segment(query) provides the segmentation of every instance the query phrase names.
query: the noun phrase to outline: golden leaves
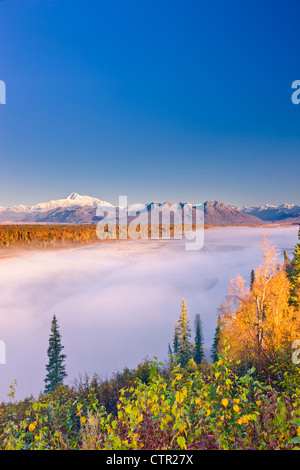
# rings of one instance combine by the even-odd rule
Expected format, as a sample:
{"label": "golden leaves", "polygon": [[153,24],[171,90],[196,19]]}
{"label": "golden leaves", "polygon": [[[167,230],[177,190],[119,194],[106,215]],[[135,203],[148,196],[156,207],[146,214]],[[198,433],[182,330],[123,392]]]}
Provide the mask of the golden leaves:
{"label": "golden leaves", "polygon": [[37,423],[36,421],[30,424],[28,429],[29,429],[30,432],[33,432],[35,430]]}
{"label": "golden leaves", "polygon": [[224,408],[226,408],[228,405],[228,399],[227,398],[223,398],[221,402]]}
{"label": "golden leaves", "polygon": [[237,413],[239,413],[239,409],[240,410],[238,405],[234,405],[233,408],[233,410]]}

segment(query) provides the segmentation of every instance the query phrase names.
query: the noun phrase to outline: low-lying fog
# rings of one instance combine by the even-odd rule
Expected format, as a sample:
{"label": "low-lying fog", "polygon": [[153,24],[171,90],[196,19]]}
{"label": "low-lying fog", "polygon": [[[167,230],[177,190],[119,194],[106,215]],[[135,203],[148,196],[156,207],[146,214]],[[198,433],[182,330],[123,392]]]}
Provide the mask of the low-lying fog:
{"label": "low-lying fog", "polygon": [[126,366],[133,368],[146,357],[156,356],[164,362],[167,358],[168,342],[172,343],[175,320],[179,317],[181,300],[185,298],[192,328],[195,314],[199,313],[202,320],[205,345],[209,352],[215,331],[218,307],[226,294],[230,279],[240,274],[249,281],[251,269],[259,265],[261,258],[261,240],[264,235],[269,234],[269,239],[278,249],[279,261],[283,260],[284,249],[291,253],[296,245],[298,227],[276,228],[217,228],[206,230],[204,246],[200,251],[186,251],[184,241],[124,241],[100,244],[92,247],[61,251],[26,253],[18,257],[0,260],[0,339],[6,343],[6,365],[0,365],[0,400],[8,400],[9,386],[15,378],[18,384],[16,398],[21,399],[32,394],[36,397],[44,388],[45,368],[52,315],[57,316],[65,352],[68,377],[67,382],[72,383],[74,379],[86,373],[91,376],[96,373],[105,378]]}

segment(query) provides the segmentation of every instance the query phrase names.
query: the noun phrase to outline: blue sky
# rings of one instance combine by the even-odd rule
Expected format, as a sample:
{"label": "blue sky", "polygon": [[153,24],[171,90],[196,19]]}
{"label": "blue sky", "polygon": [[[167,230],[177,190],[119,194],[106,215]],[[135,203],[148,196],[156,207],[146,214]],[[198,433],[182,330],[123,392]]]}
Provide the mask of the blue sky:
{"label": "blue sky", "polygon": [[292,82],[300,78],[300,6],[298,1],[250,1],[150,0],[69,1],[63,0],[2,0],[0,6],[0,79],[5,81],[7,89],[7,104],[0,107],[0,205],[29,204],[65,197],[73,191],[114,202],[123,194],[128,196],[129,203],[172,200],[198,203],[218,199],[229,204],[247,205],[300,203],[300,106],[291,104]]}

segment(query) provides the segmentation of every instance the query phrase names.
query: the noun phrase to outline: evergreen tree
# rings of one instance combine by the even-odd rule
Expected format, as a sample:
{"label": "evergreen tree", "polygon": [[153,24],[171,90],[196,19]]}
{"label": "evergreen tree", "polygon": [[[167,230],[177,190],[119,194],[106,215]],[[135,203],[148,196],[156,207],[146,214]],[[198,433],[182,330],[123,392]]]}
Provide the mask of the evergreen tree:
{"label": "evergreen tree", "polygon": [[168,355],[170,358],[170,362],[172,363],[173,361],[173,357],[172,359],[173,353],[169,342],[168,347]]}
{"label": "evergreen tree", "polygon": [[285,249],[284,254],[284,268],[288,278],[289,278],[290,281],[291,266],[291,263],[289,259],[287,251]]}
{"label": "evergreen tree", "polygon": [[215,330],[214,339],[211,349],[211,358],[213,362],[217,362],[218,360],[218,346],[219,342],[220,324],[220,320],[218,316],[217,326]]}
{"label": "evergreen tree", "polygon": [[51,326],[51,333],[49,339],[49,346],[47,352],[48,357],[49,361],[46,366],[47,374],[45,380],[45,393],[50,393],[56,389],[57,385],[62,384],[67,375],[64,362],[67,355],[62,354],[62,349],[65,347],[61,345],[61,337],[56,317],[54,314],[52,321]]}
{"label": "evergreen tree", "polygon": [[180,364],[184,367],[186,366],[188,362],[192,357],[192,352],[193,348],[192,344],[190,340],[191,334],[189,323],[188,313],[185,305],[185,301],[183,298],[181,306],[181,312],[178,323],[178,355]]}
{"label": "evergreen tree", "polygon": [[173,353],[176,358],[178,355],[179,348],[178,331],[178,324],[176,320],[175,325],[175,329],[173,343]]}
{"label": "evergreen tree", "polygon": [[201,319],[199,314],[198,313],[195,317],[195,341],[193,353],[193,358],[196,364],[201,364],[202,361],[205,357],[203,349],[203,335]]}
{"label": "evergreen tree", "polygon": [[289,264],[287,273],[291,286],[290,304],[299,309],[300,303],[300,227],[298,233],[298,238],[299,242],[295,248],[293,260]]}
{"label": "evergreen tree", "polygon": [[251,272],[250,283],[250,289],[252,290],[255,279],[255,272],[253,268]]}

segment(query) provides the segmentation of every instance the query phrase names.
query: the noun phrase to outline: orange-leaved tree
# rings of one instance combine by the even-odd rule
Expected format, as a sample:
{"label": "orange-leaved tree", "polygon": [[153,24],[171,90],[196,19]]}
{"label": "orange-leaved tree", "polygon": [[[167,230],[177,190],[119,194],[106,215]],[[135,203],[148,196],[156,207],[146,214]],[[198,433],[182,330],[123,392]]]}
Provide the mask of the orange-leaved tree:
{"label": "orange-leaved tree", "polygon": [[246,287],[244,280],[239,276],[231,281],[227,295],[219,310],[220,320],[219,343],[219,353],[225,345],[229,346],[230,354],[233,360],[240,361],[245,367],[254,366],[259,370],[273,363],[280,354],[291,351],[292,342],[300,337],[300,325],[299,310],[290,305],[290,285],[284,265],[278,262],[275,248],[269,244],[268,239],[264,238],[262,242],[263,259],[261,266],[254,270],[250,288]]}

